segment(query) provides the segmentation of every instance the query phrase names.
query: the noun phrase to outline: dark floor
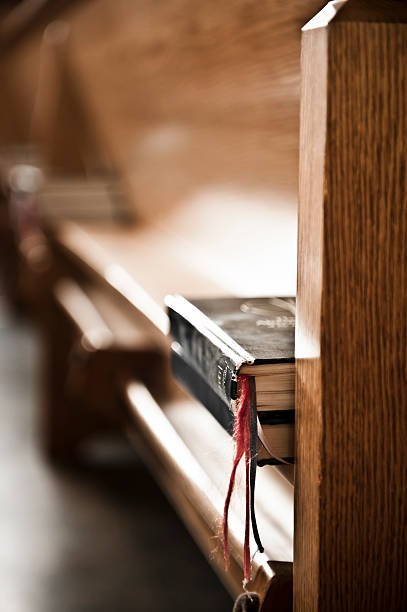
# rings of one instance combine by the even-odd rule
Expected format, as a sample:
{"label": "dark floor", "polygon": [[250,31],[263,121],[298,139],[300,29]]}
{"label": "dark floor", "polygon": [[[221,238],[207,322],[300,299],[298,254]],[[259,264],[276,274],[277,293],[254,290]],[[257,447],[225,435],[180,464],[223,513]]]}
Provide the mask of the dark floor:
{"label": "dark floor", "polygon": [[0,612],[220,612],[232,610],[231,600],[184,528],[144,468],[129,448],[115,445],[103,446],[98,460],[88,461],[81,470],[59,472],[45,463],[37,447],[36,434],[36,404],[38,400],[38,371],[39,351],[35,336],[27,325],[9,322],[0,303]]}

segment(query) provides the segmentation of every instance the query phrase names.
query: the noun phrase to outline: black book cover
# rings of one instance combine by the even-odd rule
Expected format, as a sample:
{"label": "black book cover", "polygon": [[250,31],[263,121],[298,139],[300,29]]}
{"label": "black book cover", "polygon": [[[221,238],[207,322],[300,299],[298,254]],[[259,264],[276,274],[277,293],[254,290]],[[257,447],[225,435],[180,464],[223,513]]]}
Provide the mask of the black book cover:
{"label": "black book cover", "polygon": [[[237,397],[237,377],[241,365],[294,362],[295,306],[295,298],[221,298],[188,300],[180,296],[167,296],[166,301],[170,322],[170,332],[175,342],[175,351],[200,377],[223,402],[230,411],[231,401]],[[286,411],[287,418],[292,418],[287,414],[292,411]],[[195,391],[190,389],[194,395]]]}
{"label": "black book cover", "polygon": [[[207,408],[212,415],[223,427],[231,436],[233,434],[234,420],[234,414],[230,406],[228,407],[224,401],[216,394],[201,375],[184,360],[177,344],[171,349],[171,365],[173,374],[177,381],[194,397]],[[261,425],[274,425],[294,422],[294,411],[288,411],[279,411],[261,412],[257,414]],[[269,457],[257,461],[258,466],[269,465],[278,465],[282,463],[278,458]],[[285,457],[284,461],[288,463],[292,463],[292,457]]]}
{"label": "black book cover", "polygon": [[194,368],[183,358],[179,345],[174,344],[172,348],[171,353],[171,368],[174,376],[179,383],[194,397],[209,410],[209,411],[224,428],[229,434],[233,434],[234,418],[234,414],[231,408],[212,389],[198,371]]}

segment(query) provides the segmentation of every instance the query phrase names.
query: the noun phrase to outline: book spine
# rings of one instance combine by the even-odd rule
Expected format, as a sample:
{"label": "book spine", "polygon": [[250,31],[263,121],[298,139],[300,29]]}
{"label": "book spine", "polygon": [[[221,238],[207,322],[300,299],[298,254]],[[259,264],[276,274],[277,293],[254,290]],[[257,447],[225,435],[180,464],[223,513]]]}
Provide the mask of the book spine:
{"label": "book spine", "polygon": [[233,433],[234,421],[234,414],[230,407],[213,390],[206,381],[188,362],[184,360],[182,350],[173,347],[171,350],[171,368],[175,379],[212,414],[220,424],[230,435]]}
{"label": "book spine", "polygon": [[237,364],[235,360],[212,342],[208,337],[185,319],[182,315],[169,308],[170,329],[173,340],[181,346],[183,359],[189,363],[207,382],[215,394],[229,406],[232,400],[237,398]]}

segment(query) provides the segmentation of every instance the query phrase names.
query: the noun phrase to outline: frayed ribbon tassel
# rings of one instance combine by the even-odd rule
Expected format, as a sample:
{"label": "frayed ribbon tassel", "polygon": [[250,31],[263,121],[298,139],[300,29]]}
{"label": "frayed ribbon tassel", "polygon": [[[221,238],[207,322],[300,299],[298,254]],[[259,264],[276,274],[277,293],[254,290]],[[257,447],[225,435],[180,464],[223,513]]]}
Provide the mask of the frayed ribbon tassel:
{"label": "frayed ribbon tassel", "polygon": [[254,493],[257,462],[258,443],[257,438],[257,420],[255,400],[255,386],[254,379],[242,374],[238,379],[239,393],[235,418],[233,436],[235,444],[235,449],[232,469],[224,505],[223,526],[223,542],[225,566],[228,570],[230,555],[228,521],[230,504],[235,484],[237,468],[243,456],[245,461],[245,524],[244,547],[244,584],[250,581],[251,573],[250,540],[250,517],[251,520],[254,538],[260,552],[264,551],[258,532],[255,514],[254,499]]}

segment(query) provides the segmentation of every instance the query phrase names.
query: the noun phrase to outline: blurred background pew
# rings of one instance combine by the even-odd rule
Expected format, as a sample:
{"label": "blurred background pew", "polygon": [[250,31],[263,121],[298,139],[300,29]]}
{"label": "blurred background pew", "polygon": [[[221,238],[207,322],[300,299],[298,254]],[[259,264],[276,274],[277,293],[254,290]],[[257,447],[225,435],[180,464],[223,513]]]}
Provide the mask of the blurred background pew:
{"label": "blurred background pew", "polygon": [[[1,69],[4,84],[1,136],[4,147],[3,178],[6,199],[12,208],[13,192],[7,183],[12,145],[35,145],[37,159],[29,160],[25,149],[16,150],[12,163],[31,163],[42,167],[45,180],[36,193],[22,195],[36,200],[41,266],[24,252],[22,237],[14,239],[16,266],[14,297],[36,312],[47,348],[46,389],[43,410],[43,446],[51,456],[69,460],[90,433],[120,426],[128,432],[223,582],[235,597],[242,589],[242,496],[235,498],[231,573],[225,573],[221,553],[213,553],[232,454],[231,440],[206,411],[177,388],[169,376],[167,319],[162,300],[167,293],[194,295],[295,295],[296,274],[296,240],[300,63],[300,28],[324,3],[309,0],[285,6],[276,3],[236,2],[136,2],[99,2],[45,3],[24,18],[23,3],[2,24],[3,53]],[[293,520],[292,474],[267,467],[260,472],[258,487],[259,518],[267,553],[255,558],[252,587],[259,593],[263,609],[290,609]],[[26,278],[31,290],[21,296],[19,279]],[[144,356],[131,340],[136,335],[143,338]],[[120,321],[113,328],[102,305]],[[122,334],[130,339],[126,347],[119,341]],[[115,200],[108,185],[121,195]]]}
{"label": "blurred background pew", "polygon": [[[244,1],[216,2],[106,0],[66,2],[31,2],[26,0],[4,17],[0,29],[2,56],[0,68],[4,90],[0,103],[1,168],[3,188],[1,224],[5,287],[13,305],[34,315],[48,351],[42,415],[44,428],[43,447],[52,457],[73,461],[94,432],[122,431],[130,438],[233,598],[241,592],[243,524],[239,494],[233,504],[232,570],[225,574],[221,554],[214,545],[222,513],[222,499],[231,463],[231,441],[207,412],[174,384],[168,370],[168,322],[162,300],[168,292],[190,296],[237,295],[295,295],[297,262],[297,212],[300,87],[300,28],[323,7],[323,1],[303,0],[288,3]],[[259,593],[262,611],[292,608],[293,514],[293,472],[267,467],[260,470],[258,486],[259,520],[267,552],[254,558],[251,588]],[[392,2],[350,2],[342,22],[392,24]],[[33,189],[25,184],[22,164],[42,168],[43,177]],[[36,214],[18,223],[21,203]],[[343,66],[339,40],[333,52]],[[10,180],[10,169],[17,165],[18,181]],[[396,20],[405,20],[399,7]]]}
{"label": "blurred background pew", "polygon": [[[218,2],[103,0],[67,2],[25,0],[2,5],[0,29],[2,95],[0,99],[0,242],[4,292],[16,312],[28,313],[40,333],[43,348],[40,409],[43,436],[35,441],[54,465],[74,466],[104,433],[126,433],[233,598],[241,592],[243,522],[238,494],[232,507],[232,570],[226,574],[216,545],[232,451],[231,441],[207,412],[175,385],[169,373],[168,319],[162,301],[167,292],[190,296],[296,294],[297,184],[299,175],[299,248],[296,334],[296,482],[290,470],[260,469],[257,496],[266,554],[254,556],[251,588],[258,593],[260,610],[291,610],[294,592],[294,610],[398,610],[405,600],[406,484],[406,248],[405,161],[406,6],[395,0],[353,0],[331,2],[302,32],[302,136],[299,142],[300,29],[324,4],[315,0],[298,0],[288,3],[246,1]],[[38,469],[45,484],[56,475],[37,458],[32,438],[25,438],[24,384],[20,381],[15,387],[21,412],[5,409],[5,489],[10,524],[30,525],[29,537],[37,535],[35,524],[23,516],[29,493],[37,496],[36,515],[42,517],[40,488],[33,486]],[[158,547],[141,551],[148,572],[158,568],[150,586],[157,594],[154,605],[203,609],[230,605],[223,590],[199,592],[183,552],[184,598],[179,599],[182,580],[172,581],[178,544],[168,544],[172,526],[163,516]],[[122,490],[146,494],[146,511],[134,511],[134,524],[143,535],[143,520],[155,504],[148,494],[148,479],[127,477]],[[17,335],[6,335],[5,383],[23,359]],[[119,604],[128,610],[145,585],[131,580],[146,569],[139,563]],[[62,526],[75,494],[60,495],[49,506]],[[54,571],[58,561],[50,538],[40,567]],[[296,507],[294,580],[292,576],[294,493]],[[93,554],[93,542],[81,537],[85,556]],[[100,589],[93,604],[87,599],[82,609],[100,608]],[[24,487],[13,487],[13,469],[18,470]],[[10,432],[15,421],[20,436],[18,445]],[[99,511],[112,502],[110,490]],[[14,546],[5,549],[6,568]],[[145,594],[138,607],[149,609]]]}

